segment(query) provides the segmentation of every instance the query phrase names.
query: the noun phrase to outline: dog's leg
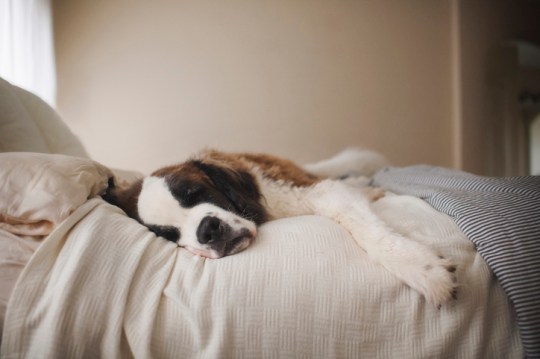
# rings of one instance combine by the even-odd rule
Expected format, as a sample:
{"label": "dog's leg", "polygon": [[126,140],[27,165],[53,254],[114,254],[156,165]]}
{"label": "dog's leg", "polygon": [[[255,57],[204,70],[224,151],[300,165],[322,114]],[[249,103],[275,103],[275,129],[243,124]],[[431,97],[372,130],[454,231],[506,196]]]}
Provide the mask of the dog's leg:
{"label": "dog's leg", "polygon": [[305,205],[310,207],[314,213],[330,217],[345,227],[351,234],[356,241],[368,254],[371,258],[382,265],[393,274],[412,288],[418,291],[425,296],[426,300],[438,306],[456,297],[456,282],[455,275],[456,267],[448,260],[440,256],[427,246],[404,237],[391,229],[380,219],[376,215],[370,207],[370,200],[357,190],[337,181],[327,180],[317,184],[305,195]]}

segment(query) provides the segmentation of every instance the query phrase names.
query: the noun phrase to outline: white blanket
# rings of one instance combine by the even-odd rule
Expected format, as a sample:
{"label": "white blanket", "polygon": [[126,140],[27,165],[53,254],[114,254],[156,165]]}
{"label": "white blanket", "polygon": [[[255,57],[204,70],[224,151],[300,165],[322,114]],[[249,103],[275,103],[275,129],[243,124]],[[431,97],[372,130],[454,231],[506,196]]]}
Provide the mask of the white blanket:
{"label": "white blanket", "polygon": [[413,358],[442,357],[480,358],[493,357],[518,358],[523,356],[517,328],[507,299],[485,263],[450,218],[434,210],[422,201],[413,197],[389,195],[375,203],[376,211],[398,231],[435,247],[458,263],[459,300],[439,310],[425,303],[424,299],[371,261],[340,226],[328,219],[312,216],[284,219],[264,224],[255,243],[245,251],[233,256],[215,260],[197,257],[169,242],[157,238],[144,227],[100,199],[90,200],[80,207],[47,238],[24,269],[11,297],[6,316],[1,352],[2,358],[36,357],[45,358],[119,357],[156,358],[191,357],[207,358],[226,357],[293,357],[320,358],[343,357]]}
{"label": "white blanket", "polygon": [[2,331],[6,306],[18,276],[44,237],[50,234],[52,230],[90,197],[96,196],[107,188],[108,178],[113,175],[108,168],[88,159],[59,155],[9,152],[0,154],[0,336]]}

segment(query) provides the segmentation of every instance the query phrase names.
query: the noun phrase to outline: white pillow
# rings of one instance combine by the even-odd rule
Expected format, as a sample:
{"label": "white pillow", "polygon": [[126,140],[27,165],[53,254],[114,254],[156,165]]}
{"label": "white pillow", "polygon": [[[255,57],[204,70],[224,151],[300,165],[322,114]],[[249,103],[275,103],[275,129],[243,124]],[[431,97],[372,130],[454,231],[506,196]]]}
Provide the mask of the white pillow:
{"label": "white pillow", "polygon": [[61,119],[57,112],[37,96],[18,87],[12,85],[0,77],[0,152],[23,152],[58,153],[72,156],[83,157],[88,157],[82,144]]}
{"label": "white pillow", "polygon": [[105,191],[112,173],[108,168],[94,161],[88,159],[59,155],[32,153],[0,153],[0,219],[0,228],[17,235],[41,236],[49,234],[55,226],[62,221],[89,198],[96,196]]}
{"label": "white pillow", "polygon": [[27,151],[48,153],[48,148],[37,126],[18,97],[14,92],[11,84],[0,78],[0,152],[17,151]]}

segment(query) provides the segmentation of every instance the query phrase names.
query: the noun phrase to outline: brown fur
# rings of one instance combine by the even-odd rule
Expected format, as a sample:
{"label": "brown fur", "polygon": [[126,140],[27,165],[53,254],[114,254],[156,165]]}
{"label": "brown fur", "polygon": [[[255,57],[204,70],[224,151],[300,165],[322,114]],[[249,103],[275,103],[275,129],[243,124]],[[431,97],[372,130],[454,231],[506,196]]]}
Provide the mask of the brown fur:
{"label": "brown fur", "polygon": [[159,169],[155,171],[151,174],[152,176],[163,177],[171,175],[184,178],[184,179],[194,181],[192,182],[204,183],[208,182],[208,178],[190,161],[184,163],[165,167]]}
{"label": "brown fur", "polygon": [[294,186],[310,186],[320,181],[320,178],[309,173],[304,170],[291,161],[275,156],[264,154],[236,153],[228,153],[212,150],[201,152],[197,159],[210,162],[215,161],[225,163],[232,168],[251,171],[255,168],[259,168],[262,172],[262,175],[277,181],[284,181],[290,183]]}
{"label": "brown fur", "polygon": [[140,220],[138,213],[137,204],[139,196],[142,186],[142,179],[136,181],[128,187],[122,190],[114,189],[116,188],[109,189],[103,197],[108,202],[118,206],[124,210],[128,216],[135,219]]}

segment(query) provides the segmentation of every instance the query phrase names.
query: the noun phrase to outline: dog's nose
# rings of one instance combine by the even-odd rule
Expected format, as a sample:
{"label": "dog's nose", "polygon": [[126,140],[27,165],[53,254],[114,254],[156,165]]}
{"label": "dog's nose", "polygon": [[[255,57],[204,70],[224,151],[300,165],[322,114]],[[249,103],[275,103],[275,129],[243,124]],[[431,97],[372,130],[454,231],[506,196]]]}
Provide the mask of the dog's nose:
{"label": "dog's nose", "polygon": [[223,240],[229,230],[230,226],[218,218],[210,216],[207,216],[202,219],[198,227],[197,232],[197,237],[199,242],[203,244],[219,242],[219,241]]}

